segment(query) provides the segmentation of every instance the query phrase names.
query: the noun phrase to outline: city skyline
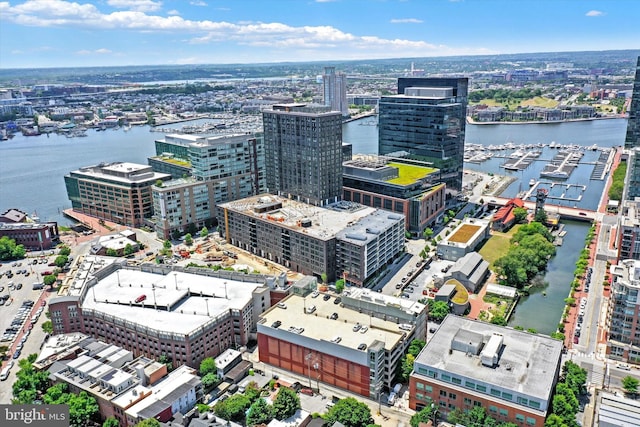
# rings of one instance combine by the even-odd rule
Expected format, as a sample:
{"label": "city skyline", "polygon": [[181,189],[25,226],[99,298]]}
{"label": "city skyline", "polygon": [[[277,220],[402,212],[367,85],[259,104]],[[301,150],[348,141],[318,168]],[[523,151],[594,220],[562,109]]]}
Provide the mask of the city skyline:
{"label": "city skyline", "polygon": [[319,61],[521,53],[635,49],[632,16],[640,14],[640,5],[626,1],[575,1],[437,0],[426,2],[406,0],[322,0],[295,2],[281,0],[271,1],[192,0],[188,1],[164,0],[45,1],[0,2],[0,68],[37,68],[46,67],[253,63]]}

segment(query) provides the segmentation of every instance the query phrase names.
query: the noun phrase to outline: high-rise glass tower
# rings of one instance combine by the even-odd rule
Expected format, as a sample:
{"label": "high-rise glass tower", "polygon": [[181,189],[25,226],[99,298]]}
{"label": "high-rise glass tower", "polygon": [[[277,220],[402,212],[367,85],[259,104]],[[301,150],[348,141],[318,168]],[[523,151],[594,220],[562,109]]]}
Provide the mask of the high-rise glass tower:
{"label": "high-rise glass tower", "polygon": [[448,190],[460,191],[462,187],[463,162],[468,82],[468,78],[399,78],[398,83],[398,95],[381,97],[379,105],[379,155],[391,154],[430,162],[441,171],[441,176]]}
{"label": "high-rise glass tower", "polygon": [[331,111],[330,107],[316,105],[294,104],[281,104],[263,112],[266,181],[269,192],[317,206],[323,206],[341,199],[342,191],[342,121],[341,112]]}
{"label": "high-rise glass tower", "polygon": [[640,147],[640,57],[638,57],[634,82],[633,86],[633,90],[630,108],[625,141],[625,148]]}
{"label": "high-rise glass tower", "polygon": [[334,111],[340,111],[343,116],[348,116],[348,108],[346,92],[346,82],[347,78],[345,73],[340,72],[336,73],[335,67],[325,67],[325,72],[323,76],[323,84],[324,104],[330,107]]}

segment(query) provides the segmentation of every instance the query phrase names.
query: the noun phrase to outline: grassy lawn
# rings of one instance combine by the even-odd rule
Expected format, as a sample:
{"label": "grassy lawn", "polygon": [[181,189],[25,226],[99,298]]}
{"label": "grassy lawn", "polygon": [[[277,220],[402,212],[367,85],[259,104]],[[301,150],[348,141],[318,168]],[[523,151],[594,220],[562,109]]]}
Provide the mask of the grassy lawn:
{"label": "grassy lawn", "polygon": [[510,240],[515,232],[516,232],[521,225],[516,225],[507,232],[503,233],[494,231],[492,235],[485,243],[479,251],[480,255],[487,261],[490,263],[490,269],[493,269],[495,261],[506,254],[508,252],[510,245]]}
{"label": "grassy lawn", "polygon": [[[536,107],[553,108],[557,107],[558,102],[552,99],[541,97],[535,97],[530,99],[524,100],[520,102],[507,104],[509,109],[514,110],[519,106],[525,107],[527,106],[531,107],[536,106]],[[497,102],[493,99],[483,99],[477,104],[484,104],[493,107],[506,106],[506,104]]]}
{"label": "grassy lawn", "polygon": [[413,183],[436,171],[436,169],[432,168],[408,164],[401,163],[389,162],[388,165],[394,167],[398,168],[398,178],[392,179],[387,182],[401,185],[405,185]]}

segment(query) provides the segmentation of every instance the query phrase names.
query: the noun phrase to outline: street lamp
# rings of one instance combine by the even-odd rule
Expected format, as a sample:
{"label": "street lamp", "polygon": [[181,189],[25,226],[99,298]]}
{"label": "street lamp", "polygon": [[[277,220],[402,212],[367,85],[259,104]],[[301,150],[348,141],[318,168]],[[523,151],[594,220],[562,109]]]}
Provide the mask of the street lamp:
{"label": "street lamp", "polygon": [[311,373],[310,368],[311,370],[310,364],[312,356],[312,353],[308,353],[305,357],[305,359],[307,362],[308,368],[308,372],[309,388],[312,388],[311,377]]}
{"label": "street lamp", "polygon": [[432,410],[431,414],[432,418],[432,425],[435,427],[437,424],[438,411],[437,407],[435,403],[431,403],[431,408]]}

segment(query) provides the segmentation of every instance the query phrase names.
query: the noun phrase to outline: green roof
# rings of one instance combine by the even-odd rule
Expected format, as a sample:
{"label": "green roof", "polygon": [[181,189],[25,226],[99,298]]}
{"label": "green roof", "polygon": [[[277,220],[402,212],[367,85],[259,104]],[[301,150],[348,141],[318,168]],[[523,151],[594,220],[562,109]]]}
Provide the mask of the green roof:
{"label": "green roof", "polygon": [[404,163],[390,162],[387,166],[397,167],[399,176],[388,181],[389,183],[401,185],[406,185],[414,183],[437,171],[437,169],[435,168],[413,165]]}
{"label": "green roof", "polygon": [[180,166],[187,167],[191,167],[191,163],[187,161],[170,157],[160,156],[159,156],[154,157],[154,158],[162,161]]}

